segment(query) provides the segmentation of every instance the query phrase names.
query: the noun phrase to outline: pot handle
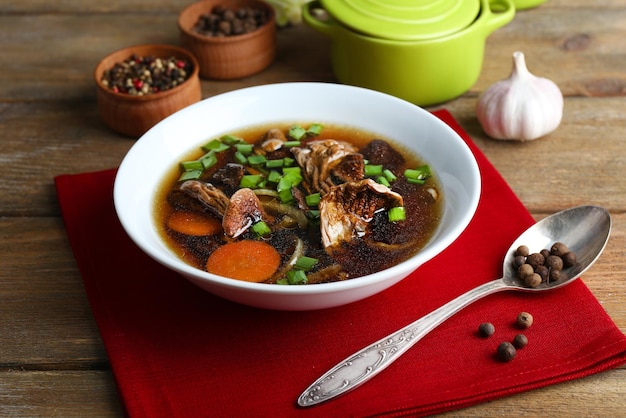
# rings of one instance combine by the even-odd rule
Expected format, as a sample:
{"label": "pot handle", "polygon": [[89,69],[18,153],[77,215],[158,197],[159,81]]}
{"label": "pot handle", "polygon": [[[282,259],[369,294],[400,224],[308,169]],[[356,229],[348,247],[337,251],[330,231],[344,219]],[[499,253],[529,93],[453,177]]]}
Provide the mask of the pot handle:
{"label": "pot handle", "polygon": [[[302,6],[302,16],[304,21],[311,27],[324,34],[332,37],[337,26],[337,24],[330,15],[323,7],[318,0],[314,0],[306,3]],[[323,12],[323,20],[321,16],[315,17],[315,10]]]}
{"label": "pot handle", "polygon": [[515,15],[516,9],[512,0],[488,0],[487,20],[485,24],[486,33],[487,35],[510,22]]}

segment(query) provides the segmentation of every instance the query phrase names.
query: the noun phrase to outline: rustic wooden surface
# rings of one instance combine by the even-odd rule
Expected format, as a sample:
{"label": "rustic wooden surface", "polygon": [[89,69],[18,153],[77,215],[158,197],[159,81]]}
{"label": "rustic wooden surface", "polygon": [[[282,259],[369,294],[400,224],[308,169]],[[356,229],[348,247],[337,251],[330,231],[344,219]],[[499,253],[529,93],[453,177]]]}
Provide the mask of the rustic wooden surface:
{"label": "rustic wooden surface", "polygon": [[[92,71],[99,59],[116,49],[139,43],[178,43],[176,15],[189,1],[163,0],[58,0],[4,0],[0,5],[0,207],[0,416],[118,417],[122,412],[107,360],[64,230],[53,186],[54,175],[99,170],[117,166],[133,142],[108,130],[100,121],[96,107]],[[585,277],[585,282],[621,330],[626,331],[626,40],[626,0],[550,0],[537,8],[519,12],[513,22],[488,37],[482,76],[467,94],[441,106],[448,108],[501,173],[536,219],[573,205],[596,204],[609,208],[615,221],[612,237],[602,258]],[[566,97],[562,126],[550,136],[527,144],[492,141],[484,135],[473,113],[478,94],[490,84],[509,75],[512,53],[517,49],[525,52],[530,71],[556,81]],[[621,367],[598,375],[510,397],[447,414],[451,416],[626,416],[626,367]],[[246,86],[286,81],[334,81],[328,57],[329,40],[304,25],[280,30],[278,60],[259,75],[232,82],[203,81],[203,97]]]}

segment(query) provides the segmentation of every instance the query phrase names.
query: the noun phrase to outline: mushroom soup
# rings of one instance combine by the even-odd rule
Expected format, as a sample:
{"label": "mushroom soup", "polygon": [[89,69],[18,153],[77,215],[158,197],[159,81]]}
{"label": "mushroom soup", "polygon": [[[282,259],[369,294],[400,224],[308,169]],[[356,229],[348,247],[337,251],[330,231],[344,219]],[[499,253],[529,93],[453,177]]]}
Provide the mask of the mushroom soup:
{"label": "mushroom soup", "polygon": [[355,278],[383,270],[410,258],[426,244],[438,226],[442,214],[443,198],[436,176],[425,162],[390,140],[355,128],[314,123],[292,123],[244,129],[210,140],[179,163],[163,181],[155,206],[155,217],[160,233],[171,249],[188,264],[220,276],[249,281],[287,285],[322,283]]}

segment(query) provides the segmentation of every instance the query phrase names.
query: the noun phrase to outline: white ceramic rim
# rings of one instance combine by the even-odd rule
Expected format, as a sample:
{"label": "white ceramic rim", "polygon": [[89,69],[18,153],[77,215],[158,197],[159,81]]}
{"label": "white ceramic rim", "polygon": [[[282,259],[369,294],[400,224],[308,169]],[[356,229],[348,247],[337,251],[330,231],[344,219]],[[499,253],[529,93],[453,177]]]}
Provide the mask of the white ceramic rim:
{"label": "white ceramic rim", "polygon": [[[481,183],[478,165],[470,149],[460,136],[445,123],[429,112],[409,102],[387,94],[359,87],[340,84],[315,82],[290,82],[249,87],[217,95],[189,106],[164,119],[143,135],[130,149],[120,165],[116,176],[113,193],[116,212],[121,223],[131,239],[147,254],[156,261],[183,275],[209,281],[212,285],[232,289],[236,288],[261,294],[282,295],[300,295],[327,294],[370,286],[385,280],[390,275],[405,276],[447,248],[465,229],[474,215],[479,202]],[[237,105],[238,112],[221,112],[218,124],[242,128],[274,122],[266,119],[256,121],[253,115],[247,114],[245,125],[232,120],[255,103],[261,94],[266,94],[269,89],[277,97],[295,98],[300,96],[304,99],[275,122],[285,123],[294,120],[311,121],[306,100],[307,93],[322,94],[335,102],[344,100],[342,93],[350,93],[350,104],[354,112],[365,111],[373,100],[397,109],[389,123],[402,123],[402,115],[420,112],[440,129],[448,131],[456,149],[447,157],[455,158],[469,170],[462,175],[462,184],[458,184],[458,178],[448,178],[447,173],[436,172],[443,187],[454,187],[456,193],[465,194],[467,207],[464,214],[444,238],[432,244],[442,228],[442,224],[416,257],[380,272],[344,281],[304,286],[283,286],[246,282],[217,276],[188,265],[178,258],[160,238],[155,242],[147,242],[141,234],[158,234],[153,219],[153,210],[156,187],[151,190],[141,190],[140,194],[131,195],[132,185],[147,175],[139,164],[141,155],[149,151],[154,138],[163,135],[176,137],[176,129],[182,121],[190,117],[202,118],[207,110],[226,109],[233,104]],[[149,221],[137,217],[136,208],[145,206],[145,198],[150,202]],[[180,149],[175,153],[168,154],[172,164],[193,149],[193,145],[182,150],[174,145],[172,149]],[[203,132],[197,142],[198,146],[216,135],[226,133],[222,128],[214,131]],[[365,118],[359,127],[376,133],[377,129],[368,127],[368,122]],[[161,175],[158,184],[168,166],[158,168]],[[445,201],[443,220],[450,205]],[[444,200],[452,197],[444,191]],[[359,97],[359,101],[352,100],[355,95]],[[138,219],[143,225],[135,223]],[[328,121],[315,119],[323,123]],[[144,210],[139,215],[146,215]]]}

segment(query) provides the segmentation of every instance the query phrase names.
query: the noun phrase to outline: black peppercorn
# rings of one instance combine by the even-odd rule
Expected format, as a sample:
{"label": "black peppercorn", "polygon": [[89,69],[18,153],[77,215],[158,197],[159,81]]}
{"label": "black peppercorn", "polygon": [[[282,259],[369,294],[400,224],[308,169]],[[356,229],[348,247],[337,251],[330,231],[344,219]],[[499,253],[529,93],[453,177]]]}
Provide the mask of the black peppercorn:
{"label": "black peppercorn", "polygon": [[517,269],[526,262],[526,258],[527,257],[519,255],[521,256],[515,256],[513,262],[514,268]]}
{"label": "black peppercorn", "polygon": [[526,329],[530,327],[533,323],[533,317],[530,313],[526,312],[522,312],[518,314],[516,321],[516,325],[521,328]]}
{"label": "black peppercorn", "polygon": [[526,263],[531,265],[534,269],[535,268],[540,265],[544,265],[545,260],[544,256],[540,253],[532,253],[527,257],[526,262]]}
{"label": "black peppercorn", "polygon": [[538,274],[537,273],[533,273],[533,274],[525,276],[524,279],[524,284],[528,287],[534,288],[540,285],[542,281],[542,277]]}
{"label": "black peppercorn", "polygon": [[513,360],[516,355],[516,348],[509,342],[503,342],[498,345],[497,352],[498,357],[501,361],[508,362]]}
{"label": "black peppercorn", "polygon": [[525,257],[529,255],[529,249],[527,246],[523,245],[521,245],[516,250],[515,249],[514,256],[523,256]]}
{"label": "black peppercorn", "polygon": [[269,21],[270,16],[264,9],[249,7],[242,7],[235,9],[222,6],[215,6],[212,10],[199,17],[193,28],[194,31],[204,36],[215,37],[224,37],[240,35],[252,32],[258,29],[264,25]]}
{"label": "black peppercorn", "polygon": [[550,251],[552,255],[561,256],[565,254],[569,251],[568,247],[563,243],[561,242],[557,242],[552,245]]}
{"label": "black peppercorn", "polygon": [[575,265],[577,260],[576,255],[575,253],[570,251],[562,255],[562,259],[564,267],[570,267]]}
{"label": "black peppercorn", "polygon": [[559,270],[550,270],[549,279],[550,282],[557,281],[560,279],[560,275],[561,271]]}
{"label": "black peppercorn", "polygon": [[527,276],[531,275],[535,272],[534,271],[533,267],[528,264],[522,264],[518,269],[518,276],[522,279],[523,279]]}
{"label": "black peppercorn", "polygon": [[563,269],[564,262],[562,258],[558,256],[554,255],[551,255],[546,258],[545,265],[546,266],[552,269],[559,270]]}
{"label": "black peppercorn", "polygon": [[522,334],[517,334],[513,340],[513,346],[519,349],[524,347],[528,344],[528,340],[526,336]]}
{"label": "black peppercorn", "polygon": [[547,282],[549,277],[550,269],[546,266],[537,266],[536,270],[535,268],[535,273],[537,273],[541,278],[541,282]]}
{"label": "black peppercorn", "polygon": [[495,328],[493,324],[489,323],[481,323],[478,328],[479,335],[482,337],[486,338],[494,334],[495,330]]}

